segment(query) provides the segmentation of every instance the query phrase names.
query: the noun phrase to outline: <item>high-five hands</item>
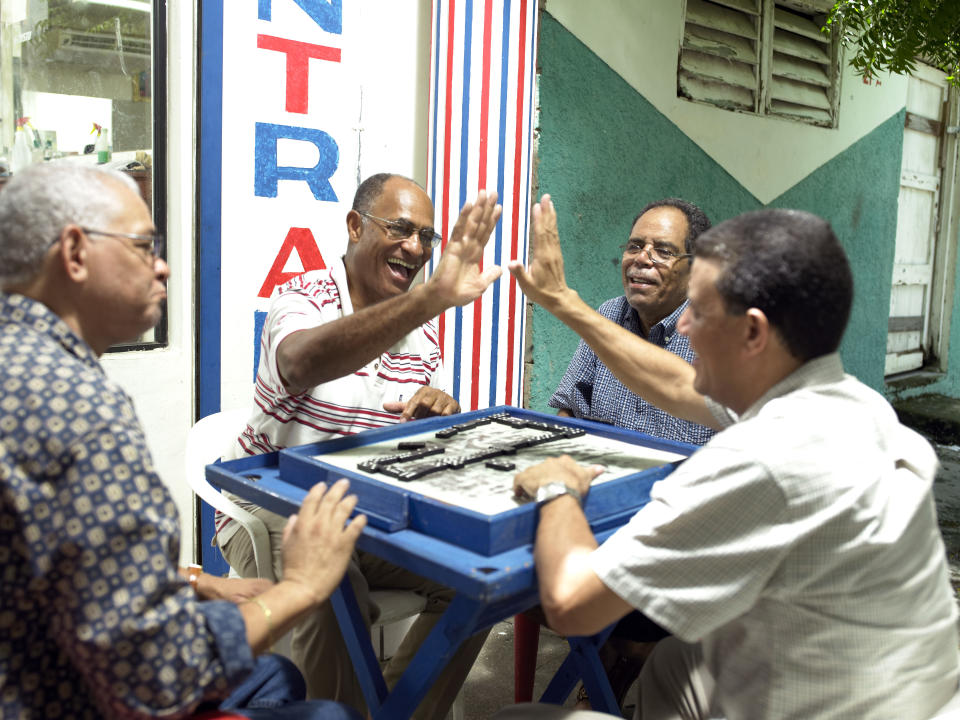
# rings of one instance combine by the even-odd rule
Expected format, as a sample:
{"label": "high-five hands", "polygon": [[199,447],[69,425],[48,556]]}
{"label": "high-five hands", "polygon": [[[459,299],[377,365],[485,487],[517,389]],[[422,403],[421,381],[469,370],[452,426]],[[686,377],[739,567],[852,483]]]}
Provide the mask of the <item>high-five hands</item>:
{"label": "high-five hands", "polygon": [[520,260],[511,260],[508,265],[510,271],[527,297],[548,310],[552,310],[561,300],[565,294],[575,292],[566,285],[564,265],[557,226],[557,215],[549,194],[544,194],[539,202],[532,207],[532,229],[531,258],[529,266],[525,268]]}
{"label": "high-five hands", "polygon": [[502,213],[502,207],[497,204],[497,193],[480,190],[474,203],[465,203],[435,270],[426,284],[442,303],[444,308],[465,305],[480,296],[492,282],[501,275],[502,269],[495,265],[481,270],[480,265],[487,242]]}

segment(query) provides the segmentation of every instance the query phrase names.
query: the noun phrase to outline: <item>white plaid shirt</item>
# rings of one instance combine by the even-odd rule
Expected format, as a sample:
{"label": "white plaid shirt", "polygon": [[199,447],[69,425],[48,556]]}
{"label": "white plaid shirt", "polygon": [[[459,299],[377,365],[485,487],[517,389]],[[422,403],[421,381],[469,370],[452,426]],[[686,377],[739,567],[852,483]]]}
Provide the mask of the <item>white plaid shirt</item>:
{"label": "white plaid shirt", "polygon": [[926,440],[900,424],[893,410],[882,397],[843,372],[838,354],[813,359],[771,389],[733,425],[722,432],[651,490],[651,501],[592,555],[593,569],[612,591],[686,642],[701,642],[706,666],[716,681],[713,711],[731,720],[921,719],[930,717],[956,690],[958,677],[957,613],[931,491],[938,460]]}

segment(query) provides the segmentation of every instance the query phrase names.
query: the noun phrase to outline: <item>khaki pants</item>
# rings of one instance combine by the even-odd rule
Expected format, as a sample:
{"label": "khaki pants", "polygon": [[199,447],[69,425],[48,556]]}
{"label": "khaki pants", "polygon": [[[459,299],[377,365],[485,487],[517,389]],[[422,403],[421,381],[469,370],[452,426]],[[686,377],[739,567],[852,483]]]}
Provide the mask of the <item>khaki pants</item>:
{"label": "khaki pants", "polygon": [[723,720],[711,712],[710,707],[715,689],[713,677],[705,666],[701,646],[697,643],[685,643],[674,637],[668,637],[659,642],[641,671],[638,687],[637,710],[635,717],[644,720]]}
{"label": "khaki pants", "polygon": [[[331,604],[328,600],[303,620],[292,630],[291,655],[306,679],[308,697],[338,700],[356,708],[362,715],[367,712],[365,701]],[[347,571],[362,614],[369,626],[379,615],[379,610],[369,599],[369,589],[392,589],[413,591],[427,598],[426,608],[407,633],[394,656],[384,668],[384,678],[389,689],[396,683],[422,642],[439,620],[454,595],[453,591],[362,551],[356,551]],[[443,670],[413,716],[418,720],[440,720],[446,715],[483,645],[489,630],[485,630],[466,640]],[[240,529],[221,548],[229,564],[243,577],[257,577],[253,551],[248,533]],[[282,531],[287,519],[259,507],[253,513],[267,525],[270,535],[275,577],[282,578]]]}

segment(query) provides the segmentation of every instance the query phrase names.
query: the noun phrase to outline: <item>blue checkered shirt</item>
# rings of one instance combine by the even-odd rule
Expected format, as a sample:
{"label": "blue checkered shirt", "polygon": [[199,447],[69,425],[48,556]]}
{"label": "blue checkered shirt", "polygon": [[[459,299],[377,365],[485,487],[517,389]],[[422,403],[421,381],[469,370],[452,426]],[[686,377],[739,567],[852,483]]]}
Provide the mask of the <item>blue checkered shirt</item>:
{"label": "blue checkered shirt", "polygon": [[[567,370],[548,404],[552,407],[570,411],[575,417],[594,420],[646,433],[661,438],[701,445],[705,443],[714,435],[714,431],[704,426],[676,418],[650,404],[626,388],[599,359],[586,343],[581,340]],[[672,313],[651,328],[647,340],[692,363],[694,357],[688,338],[676,331],[677,321],[687,306],[686,300]],[[599,309],[600,314],[635,334],[642,336],[639,317],[624,295],[604,302]]]}
{"label": "blue checkered shirt", "polygon": [[0,293],[0,718],[178,718],[190,714],[201,701],[220,699],[252,670],[253,661],[239,609],[230,602],[201,602],[177,573],[179,546],[178,515],[170,494],[157,475],[139,422],[127,394],[107,378],[94,353],[61,319],[42,304],[21,295]]}

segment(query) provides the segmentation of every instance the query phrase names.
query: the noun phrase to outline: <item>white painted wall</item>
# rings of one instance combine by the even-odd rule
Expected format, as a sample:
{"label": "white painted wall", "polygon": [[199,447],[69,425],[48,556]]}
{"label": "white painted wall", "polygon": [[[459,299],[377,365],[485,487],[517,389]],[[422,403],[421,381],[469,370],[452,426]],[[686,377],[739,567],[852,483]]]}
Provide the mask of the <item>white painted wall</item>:
{"label": "white painted wall", "polygon": [[546,0],[546,10],[714,159],[763,204],[774,199],[904,107],[907,87],[905,76],[883,75],[880,85],[867,85],[846,66],[842,77],[839,124],[837,129],[820,128],[786,120],[736,113],[676,97],[676,67],[682,35],[682,3],[675,0],[602,0],[594,2],[579,0]]}

